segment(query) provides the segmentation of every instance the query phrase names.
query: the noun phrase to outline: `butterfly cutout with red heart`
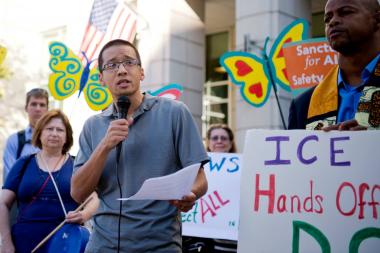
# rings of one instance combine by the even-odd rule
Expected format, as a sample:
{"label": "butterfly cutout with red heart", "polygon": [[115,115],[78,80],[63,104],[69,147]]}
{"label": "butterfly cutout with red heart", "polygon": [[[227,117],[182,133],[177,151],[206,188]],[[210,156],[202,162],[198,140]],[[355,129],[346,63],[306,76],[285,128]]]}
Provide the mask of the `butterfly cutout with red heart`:
{"label": "butterfly cutout with red heart", "polygon": [[[300,41],[306,39],[308,32],[308,24],[306,20],[299,19],[293,22],[284,29],[276,39],[270,51],[268,59],[265,60],[255,55],[245,52],[228,52],[222,55],[220,59],[220,63],[228,73],[233,83],[240,86],[240,92],[243,98],[250,104],[256,107],[260,107],[266,102],[269,97],[272,85],[278,84],[287,91],[290,91],[290,87],[287,74],[283,52],[283,45],[286,43]],[[275,83],[271,83],[271,77],[272,75]]]}

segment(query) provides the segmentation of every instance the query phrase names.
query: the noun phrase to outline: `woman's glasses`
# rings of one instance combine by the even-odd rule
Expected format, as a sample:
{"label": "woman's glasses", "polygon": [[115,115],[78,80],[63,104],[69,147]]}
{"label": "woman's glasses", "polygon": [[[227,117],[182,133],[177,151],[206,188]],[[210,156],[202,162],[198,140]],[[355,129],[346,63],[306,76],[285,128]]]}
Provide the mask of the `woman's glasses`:
{"label": "woman's glasses", "polygon": [[213,136],[209,139],[213,141],[218,141],[220,139],[222,141],[228,141],[229,139],[229,138],[225,136],[220,136],[217,135]]}

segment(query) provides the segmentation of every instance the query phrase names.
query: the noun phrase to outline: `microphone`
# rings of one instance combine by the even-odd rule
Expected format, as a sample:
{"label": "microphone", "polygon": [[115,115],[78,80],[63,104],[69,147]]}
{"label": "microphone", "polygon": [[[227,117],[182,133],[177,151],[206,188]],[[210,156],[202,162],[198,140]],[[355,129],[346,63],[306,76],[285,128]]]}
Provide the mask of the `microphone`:
{"label": "microphone", "polygon": [[[126,119],[127,117],[128,111],[131,104],[131,103],[128,97],[126,96],[122,96],[117,99],[118,114],[118,119],[122,119],[122,118]],[[116,154],[117,156],[117,161],[119,161],[122,147],[122,141],[117,144]]]}

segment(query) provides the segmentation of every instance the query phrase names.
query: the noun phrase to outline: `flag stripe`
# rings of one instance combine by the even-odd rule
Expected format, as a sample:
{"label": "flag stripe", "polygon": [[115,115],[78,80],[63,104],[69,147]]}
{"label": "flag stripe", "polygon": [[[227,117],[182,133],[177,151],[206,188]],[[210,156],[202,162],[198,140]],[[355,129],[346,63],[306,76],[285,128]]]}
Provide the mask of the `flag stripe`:
{"label": "flag stripe", "polygon": [[90,32],[91,26],[89,23],[86,28],[85,36],[83,38],[82,43],[79,54],[80,59],[83,61],[84,58],[83,53],[84,51],[85,53],[87,49],[91,40],[92,35],[90,35]]}
{"label": "flag stripe", "polygon": [[[99,53],[104,44],[110,40],[120,38],[132,42],[136,33],[137,23],[137,17],[123,2],[117,3],[116,0],[95,0],[91,11],[89,23],[86,28],[80,49],[85,53],[89,61],[93,60]],[[83,56],[80,52],[80,58],[83,59]]]}
{"label": "flag stripe", "polygon": [[116,12],[116,20],[114,20],[114,23],[109,24],[112,25],[112,31],[110,36],[112,40],[113,36],[114,38],[115,31],[118,27],[117,24],[119,24],[121,17],[123,13],[123,10],[118,10],[120,11]]}
{"label": "flag stripe", "polygon": [[101,45],[104,37],[104,34],[98,31],[97,30],[95,37],[90,46],[88,50],[87,49],[88,53],[86,53],[87,56],[90,61],[95,57],[97,56],[97,52]]}
{"label": "flag stripe", "polygon": [[[120,25],[120,30],[118,34],[118,37],[125,39],[125,38],[122,37],[124,29],[125,29],[126,25],[128,22],[130,18],[130,14],[129,16],[128,14],[126,18],[124,18],[124,23],[123,21],[121,27]],[[129,32],[128,30],[127,32]]]}
{"label": "flag stripe", "polygon": [[128,37],[128,41],[133,42],[134,39],[136,34],[137,26],[137,20],[134,20],[132,27],[132,30],[131,28],[130,33]]}
{"label": "flag stripe", "polygon": [[133,42],[130,39],[131,35],[134,34],[135,34],[135,30],[132,30],[137,28],[133,26],[136,20],[132,18],[127,18],[129,19],[125,21],[123,25],[123,29],[120,31],[119,36],[124,39]]}
{"label": "flag stripe", "polygon": [[96,37],[96,28],[95,28],[92,26],[91,25],[87,35],[87,39],[85,44],[83,48],[83,51],[86,52],[89,48],[91,46],[92,40],[93,42],[95,35]]}
{"label": "flag stripe", "polygon": [[89,24],[88,23],[85,31],[85,35],[82,40],[82,45],[80,49],[82,50],[80,51],[84,50],[84,48],[88,43],[88,39],[87,35],[90,29],[90,26],[92,25]]}

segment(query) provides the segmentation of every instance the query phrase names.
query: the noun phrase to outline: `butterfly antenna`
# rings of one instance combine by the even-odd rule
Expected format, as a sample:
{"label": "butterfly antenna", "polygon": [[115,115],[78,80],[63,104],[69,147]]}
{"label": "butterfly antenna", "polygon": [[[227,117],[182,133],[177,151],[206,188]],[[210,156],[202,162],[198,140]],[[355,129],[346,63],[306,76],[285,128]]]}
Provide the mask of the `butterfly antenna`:
{"label": "butterfly antenna", "polygon": [[85,52],[83,51],[80,52],[83,54],[83,55],[86,61],[86,65],[91,63],[90,61],[89,63],[88,57],[87,57]]}
{"label": "butterfly antenna", "polygon": [[79,98],[84,88],[87,83],[90,71],[90,67],[91,61],[89,61],[88,57],[87,57],[85,52],[83,51],[81,51],[86,61],[85,68],[84,66],[83,72],[80,79],[80,85],[78,94],[78,98]]}

